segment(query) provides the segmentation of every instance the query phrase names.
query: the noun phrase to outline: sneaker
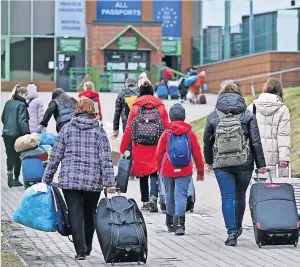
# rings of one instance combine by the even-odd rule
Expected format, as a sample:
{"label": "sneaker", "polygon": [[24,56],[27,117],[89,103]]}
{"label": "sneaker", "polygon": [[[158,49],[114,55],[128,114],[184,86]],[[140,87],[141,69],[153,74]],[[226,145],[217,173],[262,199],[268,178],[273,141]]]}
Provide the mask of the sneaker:
{"label": "sneaker", "polygon": [[229,234],[227,240],[226,238],[225,245],[228,246],[236,246],[237,244],[237,235],[234,231],[234,233]]}
{"label": "sneaker", "polygon": [[80,254],[75,256],[75,260],[85,260],[86,258],[86,254]]}
{"label": "sneaker", "polygon": [[237,232],[236,237],[237,238],[241,236],[243,232],[243,228],[241,228],[243,227],[239,228]]}
{"label": "sneaker", "polygon": [[157,201],[157,197],[153,196],[151,196],[150,199],[149,203],[150,207],[150,212],[158,212]]}
{"label": "sneaker", "polygon": [[14,187],[20,187],[24,185],[18,180],[20,179],[15,179],[14,182]]}
{"label": "sneaker", "polygon": [[8,177],[8,187],[11,188],[14,186],[13,173],[12,171],[8,171],[7,175]]}
{"label": "sneaker", "polygon": [[149,202],[143,202],[143,204],[141,208],[141,210],[147,211],[145,210],[150,210],[150,206]]}

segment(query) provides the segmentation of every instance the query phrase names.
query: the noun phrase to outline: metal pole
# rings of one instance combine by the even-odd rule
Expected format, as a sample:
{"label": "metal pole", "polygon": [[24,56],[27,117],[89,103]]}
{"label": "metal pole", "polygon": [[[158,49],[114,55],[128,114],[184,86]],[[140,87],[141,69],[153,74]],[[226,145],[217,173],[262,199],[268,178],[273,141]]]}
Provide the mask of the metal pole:
{"label": "metal pole", "polygon": [[231,4],[230,0],[226,0],[225,3],[225,20],[224,37],[224,59],[229,59],[231,55],[230,40],[230,18],[231,8]]}
{"label": "metal pole", "polygon": [[254,30],[253,22],[254,24],[253,6],[253,2],[254,1],[250,0],[250,7],[249,24],[249,54],[253,54],[254,52],[254,33],[253,28]]}
{"label": "metal pole", "polygon": [[200,32],[200,54],[199,52],[200,56],[200,65],[203,65],[203,47],[204,49],[203,44],[203,9],[202,0],[199,3],[200,15],[199,22],[200,26],[199,24]]}

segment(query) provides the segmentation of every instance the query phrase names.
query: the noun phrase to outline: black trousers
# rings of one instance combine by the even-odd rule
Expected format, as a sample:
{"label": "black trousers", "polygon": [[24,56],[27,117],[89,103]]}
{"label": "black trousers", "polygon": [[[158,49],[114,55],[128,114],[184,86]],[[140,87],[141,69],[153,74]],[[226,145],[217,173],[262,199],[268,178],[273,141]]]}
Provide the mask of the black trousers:
{"label": "black trousers", "polygon": [[16,179],[18,178],[20,174],[21,166],[20,153],[16,152],[14,148],[14,146],[15,142],[18,137],[8,136],[3,136],[5,146],[6,150],[7,158],[7,171],[13,171]]}
{"label": "black trousers", "polygon": [[72,190],[65,190],[64,188],[63,192],[66,202],[68,208],[71,230],[72,235],[75,248],[77,255],[81,254],[85,254],[87,251],[92,249],[92,245],[93,237],[95,229],[95,218],[97,206],[100,196],[100,192],[91,192]]}
{"label": "black trousers", "polygon": [[[141,201],[144,202],[149,202],[149,174],[148,176],[142,177],[139,178],[140,182]],[[158,197],[159,186],[158,183],[158,174],[156,173],[154,173],[150,175],[150,196],[153,196]]]}

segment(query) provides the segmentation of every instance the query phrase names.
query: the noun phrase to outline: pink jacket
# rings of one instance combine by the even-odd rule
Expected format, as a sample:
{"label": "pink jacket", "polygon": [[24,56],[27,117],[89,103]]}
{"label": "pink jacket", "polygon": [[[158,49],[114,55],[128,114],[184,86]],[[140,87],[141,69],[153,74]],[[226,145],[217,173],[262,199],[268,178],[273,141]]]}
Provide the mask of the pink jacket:
{"label": "pink jacket", "polygon": [[28,108],[29,118],[30,116],[29,121],[30,132],[33,133],[38,131],[38,127],[43,118],[44,114],[44,109],[42,100],[38,97],[37,89],[36,86],[32,85],[28,85],[27,87],[28,93],[28,97],[27,102],[29,106]]}

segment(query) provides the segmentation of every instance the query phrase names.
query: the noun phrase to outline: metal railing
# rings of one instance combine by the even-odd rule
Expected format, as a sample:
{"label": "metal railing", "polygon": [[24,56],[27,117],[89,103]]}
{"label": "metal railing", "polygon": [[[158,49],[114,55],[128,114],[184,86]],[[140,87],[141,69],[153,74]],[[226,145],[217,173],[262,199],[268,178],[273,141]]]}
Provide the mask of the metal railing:
{"label": "metal railing", "polygon": [[[252,76],[250,76],[242,78],[234,79],[234,81],[242,82],[245,81],[250,81],[251,91],[251,92],[253,96],[257,93],[255,93],[254,82],[255,80],[260,78],[273,76],[275,75],[279,75],[279,79],[281,83],[282,81],[282,76],[283,74],[295,71],[300,71],[300,67],[296,67],[296,68],[287,69],[279,71],[266,73],[261,74]],[[300,85],[300,80],[299,83]]]}

